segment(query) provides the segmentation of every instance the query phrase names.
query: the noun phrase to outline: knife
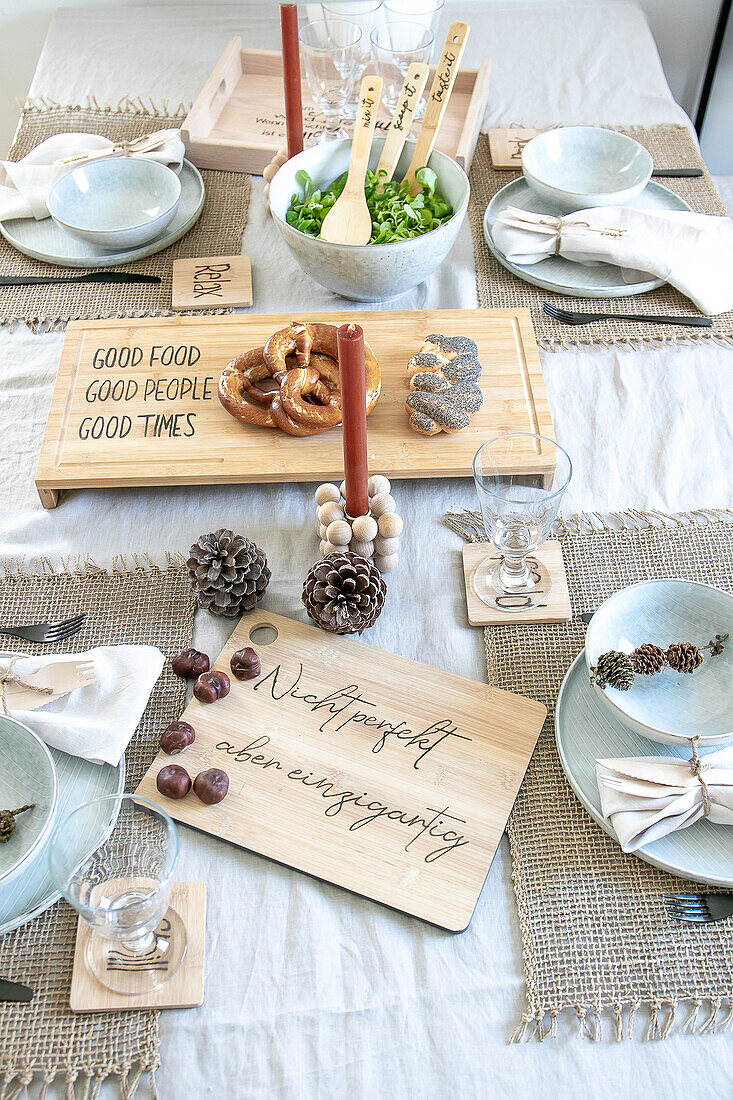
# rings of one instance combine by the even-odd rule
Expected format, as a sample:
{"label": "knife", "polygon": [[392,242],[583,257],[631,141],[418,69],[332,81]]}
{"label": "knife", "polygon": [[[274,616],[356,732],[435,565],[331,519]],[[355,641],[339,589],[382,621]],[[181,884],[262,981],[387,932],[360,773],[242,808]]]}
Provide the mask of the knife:
{"label": "knife", "polygon": [[0,979],[0,1001],[21,1002],[25,1003],[31,1001],[34,996],[34,992],[29,986],[3,979]]}
{"label": "knife", "polygon": [[159,276],[121,272],[101,271],[103,272],[90,272],[82,275],[70,276],[0,276],[0,286],[28,286],[42,284],[84,283],[101,283],[124,284],[138,283],[151,284],[158,284],[162,281]]}
{"label": "knife", "polygon": [[655,169],[651,172],[653,177],[684,178],[695,178],[704,176],[703,170],[699,168],[669,168],[667,169]]}

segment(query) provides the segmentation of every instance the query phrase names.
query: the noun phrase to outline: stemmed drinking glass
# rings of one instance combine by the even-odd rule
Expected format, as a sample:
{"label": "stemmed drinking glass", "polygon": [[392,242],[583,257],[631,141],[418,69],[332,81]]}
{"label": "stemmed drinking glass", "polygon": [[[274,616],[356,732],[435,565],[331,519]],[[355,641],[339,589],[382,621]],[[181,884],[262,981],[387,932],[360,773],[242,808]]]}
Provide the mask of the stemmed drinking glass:
{"label": "stemmed drinking glass", "polygon": [[178,849],[177,832],[172,819],[155,803],[134,795],[106,795],[80,805],[59,824],[52,839],[49,854],[51,873],[56,887],[92,929],[86,945],[86,966],[103,986],[118,993],[134,995],[157,989],[177,973],[186,952],[186,932],[181,918],[168,904]]}
{"label": "stemmed drinking glass", "polygon": [[[488,555],[480,564],[473,577],[473,587],[479,598],[489,606],[513,612],[538,606],[544,602],[553,584],[549,571],[533,554],[549,534],[572,473],[572,466],[568,453],[551,439],[530,433],[509,432],[490,440],[479,449],[474,458],[473,472],[486,532],[497,553]],[[526,463],[528,453],[542,456],[547,474],[510,472]]]}
{"label": "stemmed drinking glass", "polygon": [[[382,100],[391,118],[396,108],[403,83],[410,65],[415,62],[428,63],[432,51],[434,39],[431,31],[418,22],[398,21],[379,25],[372,33],[371,40],[376,72],[383,80]],[[423,95],[413,114],[413,119],[423,117],[427,102]]]}
{"label": "stemmed drinking glass", "polygon": [[354,82],[350,96],[343,110],[344,118],[356,118],[359,100],[359,83],[371,58],[371,48],[370,37],[373,30],[382,20],[382,0],[329,0],[320,5],[326,22],[336,19],[344,19],[358,26],[361,32],[361,38],[358,51],[358,58],[354,74]]}
{"label": "stemmed drinking glass", "polygon": [[342,125],[343,112],[351,94],[360,53],[361,31],[357,25],[347,20],[330,18],[305,24],[299,31],[300,50],[304,61],[306,77],[313,99],[324,115],[326,122],[325,129],[311,140],[311,144],[318,144],[348,136]]}
{"label": "stemmed drinking glass", "polygon": [[445,0],[384,0],[384,12],[389,21],[408,19],[421,24],[435,34],[441,11],[444,6]]}

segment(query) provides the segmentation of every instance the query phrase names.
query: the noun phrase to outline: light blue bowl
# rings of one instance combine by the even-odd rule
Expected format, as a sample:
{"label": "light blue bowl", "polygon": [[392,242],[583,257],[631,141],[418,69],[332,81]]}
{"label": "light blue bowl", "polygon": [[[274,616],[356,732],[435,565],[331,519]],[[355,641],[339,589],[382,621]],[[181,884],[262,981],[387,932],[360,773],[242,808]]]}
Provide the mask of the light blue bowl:
{"label": "light blue bowl", "polygon": [[81,165],[58,180],[49,193],[47,205],[54,222],[75,237],[104,249],[133,249],[158,236],[174,218],[181,195],[181,184],[177,175],[164,165],[137,156],[97,160]]}
{"label": "light blue bowl", "polygon": [[647,149],[629,136],[610,129],[578,126],[557,128],[543,132],[527,143],[522,153],[522,170],[529,186],[539,195],[561,205],[566,212],[587,208],[625,204],[639,195],[650,181],[654,161]]}
{"label": "light blue bowl", "polygon": [[[666,650],[671,643],[689,641],[702,648],[718,633],[733,632],[733,597],[710,585],[678,579],[641,582],[616,593],[601,605],[588,626],[585,651],[588,670],[595,664],[601,653],[614,649],[629,653],[644,641],[651,642]],[[629,728],[654,741],[679,745],[696,735],[707,745],[721,744],[733,737],[733,645],[729,639],[722,654],[715,656],[705,652],[703,664],[691,674],[678,673],[668,667],[655,676],[637,675],[631,688],[625,692],[612,688],[596,689],[599,699]]]}
{"label": "light blue bowl", "polygon": [[11,838],[0,846],[0,881],[4,885],[17,874],[48,837],[52,826],[58,798],[58,786],[55,766],[49,750],[34,731],[8,716],[0,715],[0,809],[15,809],[29,803],[35,803],[33,808],[16,817],[16,826]]}

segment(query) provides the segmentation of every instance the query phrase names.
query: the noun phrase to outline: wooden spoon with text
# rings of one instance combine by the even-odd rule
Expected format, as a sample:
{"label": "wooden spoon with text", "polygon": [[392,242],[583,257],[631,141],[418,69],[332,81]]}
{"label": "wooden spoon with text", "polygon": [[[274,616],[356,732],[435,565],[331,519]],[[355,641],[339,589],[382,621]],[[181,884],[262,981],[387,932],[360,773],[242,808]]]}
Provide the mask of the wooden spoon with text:
{"label": "wooden spoon with text", "polygon": [[415,62],[409,66],[390,125],[377,169],[377,175],[382,169],[387,173],[381,182],[381,187],[392,179],[406,140],[409,135],[416,107],[419,103],[429,72],[427,64]]}
{"label": "wooden spoon with text", "polygon": [[418,194],[420,190],[415,174],[419,168],[426,166],[434,147],[436,140],[450,97],[470,30],[468,23],[454,22],[450,26],[446,40],[430,91],[425,113],[416,143],[412,161],[405,175],[411,194]]}
{"label": "wooden spoon with text", "polygon": [[333,243],[359,245],[367,245],[372,231],[371,215],[367,206],[364,184],[382,90],[382,79],[374,75],[366,75],[361,82],[358,113],[355,122],[347,180],[341,194],[322,222],[320,238]]}

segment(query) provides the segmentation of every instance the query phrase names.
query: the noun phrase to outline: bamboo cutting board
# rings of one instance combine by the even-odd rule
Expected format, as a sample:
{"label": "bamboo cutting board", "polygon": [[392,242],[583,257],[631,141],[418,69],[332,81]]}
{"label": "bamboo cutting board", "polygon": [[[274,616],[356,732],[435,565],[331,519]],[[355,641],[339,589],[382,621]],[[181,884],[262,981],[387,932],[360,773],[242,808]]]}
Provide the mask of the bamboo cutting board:
{"label": "bamboo cutting board", "polygon": [[[240,423],[222,408],[216,391],[223,366],[244,350],[261,346],[272,333],[298,319],[340,324],[351,319],[360,324],[380,363],[383,393],[369,420],[369,460],[372,470],[393,478],[470,476],[473,454],[484,441],[506,429],[554,435],[529,310],[428,310],[325,313],[292,313],[81,321],[68,324],[35,481],[44,507],[54,507],[63,488],[341,480],[343,473],[341,428],[305,439]],[[410,429],[404,403],[408,390],[407,362],[430,332],[470,336],[478,343],[484,404],[464,432],[424,437]],[[551,467],[551,457],[528,447],[513,471],[546,473]]]}
{"label": "bamboo cutting board", "polygon": [[[230,695],[208,706],[193,699],[181,717],[196,729],[196,741],[185,753],[172,757],[159,754],[136,792],[164,805],[173,818],[314,876],[454,932],[466,930],[546,715],[544,705],[258,609],[241,620],[213,667],[228,672],[233,651],[254,643],[262,659],[261,677],[244,683],[232,678]],[[200,771],[219,766],[230,776],[229,794],[219,805],[205,806],[192,791],[182,800],[169,800],[159,794],[154,781],[161,767],[173,761],[185,767],[193,779]],[[249,636],[264,624],[275,628],[278,637],[268,646]]]}

